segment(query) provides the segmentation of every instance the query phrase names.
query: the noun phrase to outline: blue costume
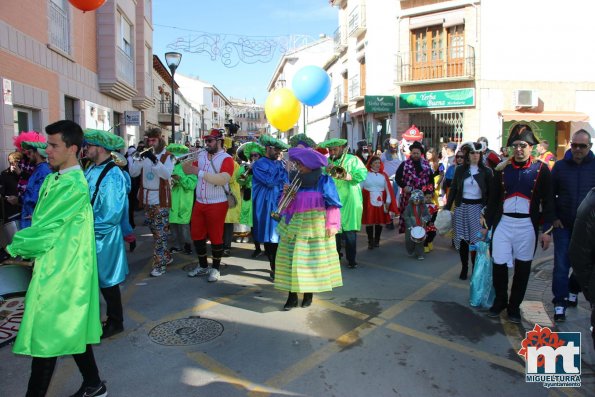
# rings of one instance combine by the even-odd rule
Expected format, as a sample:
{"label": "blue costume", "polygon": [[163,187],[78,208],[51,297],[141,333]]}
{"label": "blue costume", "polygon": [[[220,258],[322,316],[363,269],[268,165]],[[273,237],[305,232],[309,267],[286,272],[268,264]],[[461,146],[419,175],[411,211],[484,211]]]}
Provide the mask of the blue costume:
{"label": "blue costume", "polygon": [[21,224],[20,225],[21,229],[31,226],[31,218],[39,198],[39,191],[47,175],[51,173],[51,168],[47,162],[44,161],[38,164],[37,164],[27,183],[27,186],[22,198]]}
{"label": "blue costume", "polygon": [[288,179],[288,175],[283,163],[278,160],[272,160],[266,157],[262,157],[253,164],[253,185],[252,196],[254,237],[255,241],[262,243],[279,243],[279,236],[276,229],[278,222],[271,217],[271,213],[276,210],[283,191],[283,186],[289,183]]}
{"label": "blue costume", "polygon": [[[122,226],[123,219],[127,219],[128,213],[126,208],[128,200],[127,195],[131,187],[130,181],[118,167],[113,167],[105,176],[101,182],[93,207],[99,282],[101,289],[117,285],[123,281],[128,273],[128,265],[124,245]],[[94,165],[85,171],[85,176],[89,185],[90,194],[91,198],[95,191],[98,178],[107,164],[112,161],[111,159],[99,165]]]}

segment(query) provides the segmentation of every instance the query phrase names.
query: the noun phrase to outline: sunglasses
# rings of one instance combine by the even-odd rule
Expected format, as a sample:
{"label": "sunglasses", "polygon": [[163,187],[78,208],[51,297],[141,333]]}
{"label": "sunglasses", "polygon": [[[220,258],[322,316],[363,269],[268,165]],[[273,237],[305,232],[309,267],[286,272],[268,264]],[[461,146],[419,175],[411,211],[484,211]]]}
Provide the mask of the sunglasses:
{"label": "sunglasses", "polygon": [[463,159],[465,157],[462,155],[457,155],[454,157]]}
{"label": "sunglasses", "polygon": [[259,157],[261,156],[258,154],[252,154],[251,153],[250,158]]}
{"label": "sunglasses", "polygon": [[512,144],[511,147],[515,149],[522,148],[520,149],[524,149],[528,147],[528,144],[526,143],[519,143],[515,144]]}
{"label": "sunglasses", "polygon": [[589,145],[582,143],[571,143],[570,145],[572,149],[586,149],[590,146]]}

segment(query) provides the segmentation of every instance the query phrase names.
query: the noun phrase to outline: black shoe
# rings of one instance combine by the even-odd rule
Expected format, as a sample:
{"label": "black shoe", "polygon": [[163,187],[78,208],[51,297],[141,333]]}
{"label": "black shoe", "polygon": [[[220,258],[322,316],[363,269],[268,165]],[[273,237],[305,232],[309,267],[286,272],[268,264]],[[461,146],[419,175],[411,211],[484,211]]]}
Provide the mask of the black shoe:
{"label": "black shoe", "polygon": [[262,255],[263,254],[262,250],[254,250],[252,254],[251,253],[251,258],[256,258]]}
{"label": "black shoe", "polygon": [[170,254],[173,254],[181,252],[181,249],[180,249],[176,247],[171,247],[169,250]]}
{"label": "black shoe", "polygon": [[358,264],[357,266],[357,263],[353,262],[352,263],[348,263],[348,268],[353,269],[357,268]]}
{"label": "black shoe", "polygon": [[135,250],[136,246],[136,241],[133,241],[129,243],[129,251],[132,252]]}
{"label": "black shoe", "polygon": [[509,309],[508,314],[508,320],[513,323],[517,323],[517,324],[521,323],[521,316],[519,311],[510,311]]}
{"label": "black shoe", "polygon": [[84,382],[83,384],[77,392],[69,397],[104,397],[108,395],[106,387],[103,381],[97,386],[93,387],[85,386]]}
{"label": "black shoe", "polygon": [[290,292],[288,296],[288,298],[283,308],[284,311],[289,311],[293,308],[296,308],[298,304],[298,298],[297,293]]}
{"label": "black shoe", "polygon": [[468,268],[466,265],[464,268],[463,266],[459,276],[459,279],[463,280],[467,280],[468,272]]}
{"label": "black shoe", "polygon": [[499,305],[495,304],[488,310],[487,315],[488,317],[495,318],[500,317],[500,313],[505,309],[506,309],[506,305]]}
{"label": "black shoe", "polygon": [[313,293],[304,293],[304,295],[301,306],[302,308],[306,308],[312,305]]}
{"label": "black shoe", "polygon": [[101,339],[103,339],[111,337],[120,333],[124,331],[123,325],[120,324],[118,325],[108,321],[106,321],[102,326],[102,330],[103,332],[101,336]]}
{"label": "black shoe", "polygon": [[368,244],[368,250],[372,250],[374,247],[372,243],[370,241]]}
{"label": "black shoe", "polygon": [[557,322],[563,322],[566,320],[565,313],[565,308],[560,306],[556,306],[555,308],[554,317],[554,321]]}
{"label": "black shoe", "polygon": [[222,255],[222,257],[229,257],[231,256],[230,249],[224,249]]}
{"label": "black shoe", "polygon": [[374,246],[375,248],[379,248],[379,241],[375,241],[377,242],[374,242]]}
{"label": "black shoe", "polygon": [[577,299],[575,301],[567,300],[566,303],[567,307],[577,307],[578,303],[578,296]]}

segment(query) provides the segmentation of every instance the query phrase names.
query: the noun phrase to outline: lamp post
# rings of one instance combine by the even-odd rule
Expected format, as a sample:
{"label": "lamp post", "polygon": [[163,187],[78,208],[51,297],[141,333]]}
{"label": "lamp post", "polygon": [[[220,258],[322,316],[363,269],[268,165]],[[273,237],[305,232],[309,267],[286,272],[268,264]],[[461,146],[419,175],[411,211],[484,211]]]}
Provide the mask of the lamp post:
{"label": "lamp post", "polygon": [[175,142],[175,128],[174,105],[174,94],[175,90],[174,83],[174,78],[175,72],[180,63],[182,57],[182,53],[172,52],[166,52],[165,55],[166,63],[170,69],[171,75],[171,109],[170,107],[171,115],[171,124],[172,132],[169,140],[171,144]]}

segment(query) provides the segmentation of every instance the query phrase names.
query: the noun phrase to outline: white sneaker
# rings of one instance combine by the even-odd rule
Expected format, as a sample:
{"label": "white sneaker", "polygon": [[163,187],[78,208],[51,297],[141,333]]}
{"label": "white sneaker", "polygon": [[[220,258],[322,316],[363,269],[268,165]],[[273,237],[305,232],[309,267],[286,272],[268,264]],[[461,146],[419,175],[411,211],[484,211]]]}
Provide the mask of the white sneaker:
{"label": "white sneaker", "polygon": [[219,280],[220,274],[219,270],[213,268],[213,270],[212,268],[209,274],[208,281],[209,282],[215,282]]}
{"label": "white sneaker", "polygon": [[166,273],[166,271],[165,266],[159,266],[161,267],[157,267],[153,268],[151,272],[150,271],[150,276],[154,277],[158,277]]}
{"label": "white sneaker", "polygon": [[187,273],[188,277],[200,277],[205,276],[209,274],[209,268],[203,268],[198,265],[194,268],[194,269]]}
{"label": "white sneaker", "polygon": [[166,265],[169,265],[173,263],[174,261],[173,255],[166,263]]}

